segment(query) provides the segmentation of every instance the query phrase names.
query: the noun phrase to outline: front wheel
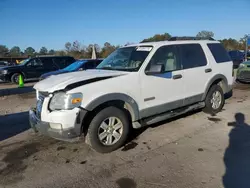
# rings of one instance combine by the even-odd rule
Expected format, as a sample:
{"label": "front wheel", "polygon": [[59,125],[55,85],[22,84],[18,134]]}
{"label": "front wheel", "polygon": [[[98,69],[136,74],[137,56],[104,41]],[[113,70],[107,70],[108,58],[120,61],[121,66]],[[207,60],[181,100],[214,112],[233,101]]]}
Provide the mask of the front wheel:
{"label": "front wheel", "polygon": [[87,139],[92,148],[98,152],[102,153],[106,153],[111,152],[121,147],[126,141],[130,130],[130,126],[129,119],[125,111],[115,107],[107,107],[100,111],[92,120],[89,126],[88,132],[87,135]]}
{"label": "front wheel", "polygon": [[202,110],[205,112],[214,115],[221,111],[225,103],[224,94],[222,88],[218,85],[213,85],[210,89],[208,93],[207,94],[205,101],[205,108]]}
{"label": "front wheel", "polygon": [[22,74],[18,73],[14,73],[11,77],[11,82],[17,84],[19,83],[19,76]]}

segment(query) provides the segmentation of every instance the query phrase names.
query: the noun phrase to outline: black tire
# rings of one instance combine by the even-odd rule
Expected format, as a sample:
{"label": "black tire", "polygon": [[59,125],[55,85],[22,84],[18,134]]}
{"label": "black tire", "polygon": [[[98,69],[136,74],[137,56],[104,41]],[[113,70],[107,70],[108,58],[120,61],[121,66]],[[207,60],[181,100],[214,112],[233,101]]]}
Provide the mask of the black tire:
{"label": "black tire", "polygon": [[[214,115],[220,112],[222,109],[225,103],[224,94],[222,88],[218,85],[213,85],[208,92],[205,100],[205,108],[203,110],[204,112],[209,114]],[[221,96],[221,102],[218,108],[214,108],[212,107],[212,103],[211,101],[213,97],[213,95],[215,92],[219,92]]]}
{"label": "black tire", "polygon": [[[98,112],[92,120],[89,126],[88,131],[86,137],[86,142],[95,150],[100,153],[108,153],[118,149],[119,148],[123,145],[124,145],[127,139],[128,139],[128,135],[130,131],[130,124],[129,119],[125,112],[125,111],[122,110],[116,107],[111,106],[111,107],[104,108],[104,109]],[[100,140],[98,135],[101,125],[102,122],[109,117],[115,117],[119,119],[121,121],[123,129],[120,139],[115,143],[112,145],[106,145]]]}
{"label": "black tire", "polygon": [[19,83],[19,75],[22,75],[19,73],[14,73],[11,77],[11,82],[17,84]]}

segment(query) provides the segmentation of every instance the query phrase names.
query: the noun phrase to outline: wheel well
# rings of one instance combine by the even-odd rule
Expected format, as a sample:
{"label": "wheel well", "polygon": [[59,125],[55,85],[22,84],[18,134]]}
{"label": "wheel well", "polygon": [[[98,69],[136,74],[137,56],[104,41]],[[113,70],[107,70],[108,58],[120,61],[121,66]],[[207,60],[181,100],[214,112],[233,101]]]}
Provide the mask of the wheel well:
{"label": "wheel well", "polygon": [[21,72],[14,72],[10,74],[10,78],[9,78],[11,81],[11,77],[15,74],[17,73],[22,75],[24,79],[25,77],[25,75]]}
{"label": "wheel well", "polygon": [[86,135],[89,127],[89,125],[96,114],[105,108],[112,106],[116,107],[122,110],[126,113],[128,117],[130,122],[132,123],[132,119],[133,115],[131,111],[130,110],[131,106],[127,103],[121,100],[111,100],[113,101],[108,101],[104,103],[103,103],[96,107],[91,111],[87,112],[87,113],[83,120],[82,121],[82,132],[85,136]]}
{"label": "wheel well", "polygon": [[211,85],[209,89],[214,85],[218,85],[222,88],[224,95],[227,91],[227,84],[225,80],[221,78],[217,79],[211,84]]}

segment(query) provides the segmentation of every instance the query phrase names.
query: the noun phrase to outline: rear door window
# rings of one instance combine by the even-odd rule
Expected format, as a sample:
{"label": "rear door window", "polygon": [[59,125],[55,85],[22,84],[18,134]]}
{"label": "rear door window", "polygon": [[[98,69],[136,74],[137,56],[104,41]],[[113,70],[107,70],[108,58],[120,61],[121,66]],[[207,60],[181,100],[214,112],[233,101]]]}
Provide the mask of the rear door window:
{"label": "rear door window", "polygon": [[57,68],[55,64],[53,63],[52,58],[43,58],[41,59],[43,63],[45,68],[47,69],[51,69],[52,70]]}
{"label": "rear door window", "polygon": [[183,69],[195,68],[196,67],[206,66],[207,64],[207,62],[205,54],[200,44],[183,44],[179,45],[179,47],[181,56],[182,66]]}
{"label": "rear door window", "polygon": [[85,63],[84,64],[84,68],[87,69],[94,69],[96,67],[95,62],[96,61],[89,61]]}
{"label": "rear door window", "polygon": [[229,55],[225,49],[222,45],[223,44],[217,43],[209,43],[211,44],[207,44],[207,45],[211,52],[214,58],[217,63],[222,63],[231,61],[231,59]]}

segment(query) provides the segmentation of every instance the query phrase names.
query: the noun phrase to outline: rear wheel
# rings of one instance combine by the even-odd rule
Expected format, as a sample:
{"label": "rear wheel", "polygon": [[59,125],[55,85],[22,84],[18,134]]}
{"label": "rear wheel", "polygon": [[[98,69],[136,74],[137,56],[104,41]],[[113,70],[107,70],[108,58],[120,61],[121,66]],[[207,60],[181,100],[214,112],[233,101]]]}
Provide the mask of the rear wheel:
{"label": "rear wheel", "polygon": [[205,108],[202,110],[205,112],[214,115],[221,111],[223,107],[225,102],[224,95],[222,88],[218,85],[213,85],[210,89],[208,93],[207,94],[205,101]]}
{"label": "rear wheel", "polygon": [[11,77],[11,82],[17,84],[19,83],[19,76],[22,74],[18,73],[14,73]]}
{"label": "rear wheel", "polygon": [[130,129],[129,119],[124,111],[118,108],[114,107],[107,107],[102,110],[98,113],[96,115],[92,120],[89,126],[88,132],[86,136],[87,136],[87,143],[91,145],[92,148],[101,153],[106,153],[111,152],[121,147],[126,141],[127,140]]}

